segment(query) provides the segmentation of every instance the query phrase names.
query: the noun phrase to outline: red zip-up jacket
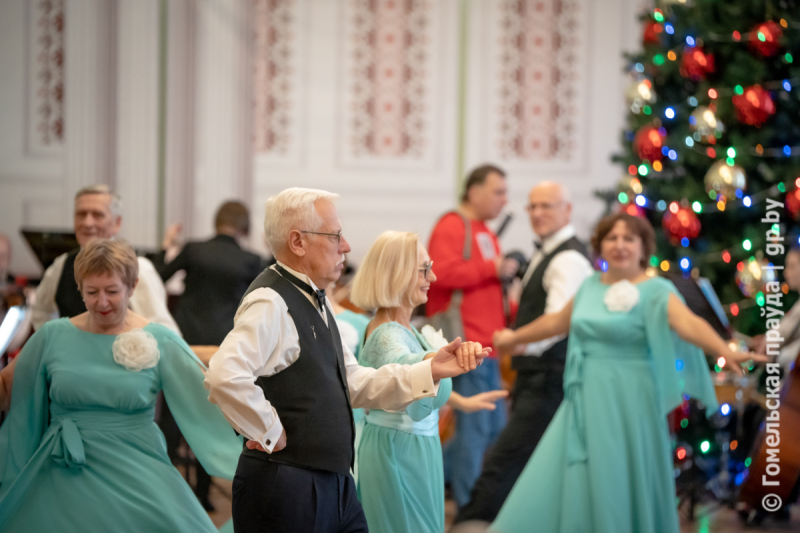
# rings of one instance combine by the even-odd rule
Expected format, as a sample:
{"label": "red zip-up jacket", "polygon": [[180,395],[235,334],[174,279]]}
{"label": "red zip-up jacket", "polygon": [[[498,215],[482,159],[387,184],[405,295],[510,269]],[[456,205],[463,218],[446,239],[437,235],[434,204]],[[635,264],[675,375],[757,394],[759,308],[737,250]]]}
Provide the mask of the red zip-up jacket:
{"label": "red zip-up jacket", "polygon": [[436,225],[431,235],[428,250],[437,279],[429,289],[426,310],[428,317],[448,308],[453,290],[460,289],[464,292],[461,311],[466,340],[478,342],[485,346],[492,346],[492,333],[506,327],[503,305],[502,285],[498,278],[494,259],[501,253],[497,237],[482,221],[470,220],[472,233],[471,257],[467,262],[463,258],[465,231],[464,223],[458,213],[452,212],[443,216]]}

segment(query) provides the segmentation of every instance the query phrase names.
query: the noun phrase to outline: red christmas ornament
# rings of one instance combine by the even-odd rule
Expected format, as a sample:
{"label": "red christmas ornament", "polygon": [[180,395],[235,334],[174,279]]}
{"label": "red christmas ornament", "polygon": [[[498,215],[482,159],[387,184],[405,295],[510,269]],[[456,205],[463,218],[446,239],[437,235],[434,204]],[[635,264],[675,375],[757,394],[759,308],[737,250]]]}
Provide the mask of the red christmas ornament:
{"label": "red christmas ornament", "polygon": [[696,81],[704,80],[708,73],[714,72],[715,69],[713,53],[705,54],[701,47],[687,47],[683,52],[680,68],[680,74],[684,77]]}
{"label": "red christmas ornament", "polygon": [[764,90],[760,85],[754,85],[745,88],[743,94],[733,96],[732,101],[736,109],[737,119],[741,122],[758,127],[767,120],[767,118],[775,113],[775,105],[768,91]]}
{"label": "red christmas ornament", "polygon": [[677,242],[684,238],[694,239],[698,236],[701,228],[700,222],[695,212],[691,209],[687,207],[683,207],[673,203],[665,213],[662,219],[662,226],[666,234],[672,242],[677,244]]}
{"label": "red christmas ornament", "polygon": [[800,213],[800,189],[796,189],[786,194],[785,202],[786,207],[789,212],[794,220],[798,220]]}
{"label": "red christmas ornament", "polygon": [[651,20],[651,21],[645,23],[643,35],[643,42],[646,46],[646,44],[660,44],[660,36],[663,31],[663,25],[657,22]]}
{"label": "red christmas ornament", "polygon": [[619,204],[619,212],[643,218],[645,217],[645,209],[636,204],[631,202],[624,204]]}
{"label": "red christmas ornament", "polygon": [[754,27],[749,34],[749,44],[750,48],[755,50],[761,55],[765,57],[771,57],[777,52],[780,46],[779,41],[782,34],[782,30],[781,26],[773,21],[768,21]]}
{"label": "red christmas ornament", "polygon": [[634,147],[637,153],[642,160],[647,160],[653,162],[662,160],[664,156],[662,152],[663,142],[663,138],[658,129],[652,126],[646,126],[639,130],[634,139]]}

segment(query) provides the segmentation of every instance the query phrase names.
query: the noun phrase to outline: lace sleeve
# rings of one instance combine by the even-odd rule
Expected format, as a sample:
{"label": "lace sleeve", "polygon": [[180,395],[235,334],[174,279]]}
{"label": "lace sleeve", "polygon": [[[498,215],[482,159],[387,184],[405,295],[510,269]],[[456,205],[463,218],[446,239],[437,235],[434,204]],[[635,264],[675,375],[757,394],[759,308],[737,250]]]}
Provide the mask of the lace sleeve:
{"label": "lace sleeve", "polygon": [[378,368],[388,363],[407,364],[414,364],[422,361],[427,353],[409,330],[394,322],[381,324],[369,335],[360,355],[360,364],[367,367]]}

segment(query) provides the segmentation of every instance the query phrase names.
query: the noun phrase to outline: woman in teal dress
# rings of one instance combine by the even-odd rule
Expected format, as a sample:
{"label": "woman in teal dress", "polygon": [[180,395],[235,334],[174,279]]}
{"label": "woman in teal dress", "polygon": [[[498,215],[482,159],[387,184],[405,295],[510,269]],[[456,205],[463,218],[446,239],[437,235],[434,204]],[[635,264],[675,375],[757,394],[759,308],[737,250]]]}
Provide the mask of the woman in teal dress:
{"label": "woman in teal dress", "polygon": [[675,533],[679,531],[670,441],[665,416],[682,402],[684,393],[700,401],[710,415],[718,406],[703,351],[735,363],[764,357],[733,352],[711,327],[688,309],[670,281],[646,275],[645,269],[654,248],[654,232],[647,220],[620,213],[601,220],[591,241],[594,249],[608,264],[608,271],[590,276],[561,312],[543,316],[515,332],[505,330],[495,335],[495,347],[504,351],[516,345],[569,332],[568,355],[564,377],[564,400],[490,530],[503,533],[529,532],[634,533],[646,532]]}
{"label": "woman in teal dress", "polygon": [[[451,379],[440,380],[437,396],[416,401],[400,413],[374,410],[369,411],[357,451],[358,472],[357,489],[371,533],[444,532],[444,484],[441,447],[438,423],[438,409],[446,403],[466,412],[495,408],[494,402],[508,394],[504,391],[493,391],[466,398],[452,392]],[[409,323],[415,307],[427,301],[427,289],[436,278],[428,255],[415,233],[385,232],[376,241],[368,252],[354,280],[351,298],[354,304],[366,309],[377,309],[374,319],[369,323],[360,355],[360,365],[376,368],[388,363],[413,364],[433,356],[437,350],[449,343],[429,326],[423,327],[423,335]],[[464,342],[458,350],[487,351],[477,343]]]}
{"label": "woman in teal dress", "polygon": [[47,323],[26,344],[17,364],[9,414],[0,431],[0,532],[156,532],[215,533],[216,528],[166,454],[164,439],[153,419],[156,394],[162,389],[183,433],[205,468],[213,475],[232,479],[242,444],[216,406],[209,403],[203,385],[202,365],[177,334],[128,310],[127,303],[137,282],[138,266],[132,247],[119,241],[96,240],[84,247],[75,262],[76,279],[89,311],[72,319],[64,318]]}

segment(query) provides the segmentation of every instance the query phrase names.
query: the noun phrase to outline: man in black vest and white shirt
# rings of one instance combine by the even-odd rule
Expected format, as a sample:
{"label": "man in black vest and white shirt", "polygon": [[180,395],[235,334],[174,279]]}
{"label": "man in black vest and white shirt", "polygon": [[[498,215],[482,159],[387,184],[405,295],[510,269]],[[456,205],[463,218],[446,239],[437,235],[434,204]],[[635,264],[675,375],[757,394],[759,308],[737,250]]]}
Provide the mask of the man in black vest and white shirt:
{"label": "man in black vest and white shirt", "polygon": [[345,253],[350,251],[333,201],[338,195],[319,190],[292,188],[266,201],[265,234],[277,263],[258,276],[245,295],[234,319],[234,327],[211,360],[205,383],[210,392],[209,400],[218,405],[236,430],[249,439],[242,452],[233,485],[233,519],[236,532],[367,532],[367,525],[350,472],[354,459],[354,427],[351,408],[361,407],[400,410],[417,399],[436,395],[439,380],[474,369],[490,351],[475,343],[452,342],[432,358],[414,365],[386,365],[378,369],[360,367],[350,350],[343,344],[324,291],[341,273]]}
{"label": "man in black vest and white shirt", "polygon": [[[36,331],[49,320],[61,317],[73,317],[86,311],[74,274],[74,261],[81,248],[60,256],[48,267],[36,292],[36,298],[32,308],[32,323]],[[122,222],[122,201],[107,185],[92,185],[79,190],[75,196],[74,219],[74,231],[80,247],[97,238],[114,238],[120,230]],[[180,334],[179,328],[168,311],[166,290],[156,269],[148,259],[139,256],[139,276],[136,288],[129,302],[131,310],[153,322],[161,324]]]}
{"label": "man in black vest and white shirt", "polygon": [[[472,492],[470,502],[460,510],[456,521],[476,520],[493,521],[554,415],[563,398],[562,382],[568,342],[564,335],[534,343],[518,346],[513,354],[512,367],[518,372],[512,396],[512,409],[509,421],[485,460],[481,474]],[[514,328],[518,328],[531,322],[543,314],[558,312],[573,297],[582,283],[593,271],[584,246],[577,239],[570,221],[572,206],[566,188],[554,182],[542,182],[531,190],[527,209],[535,236],[536,249],[523,279],[523,288]]]}

